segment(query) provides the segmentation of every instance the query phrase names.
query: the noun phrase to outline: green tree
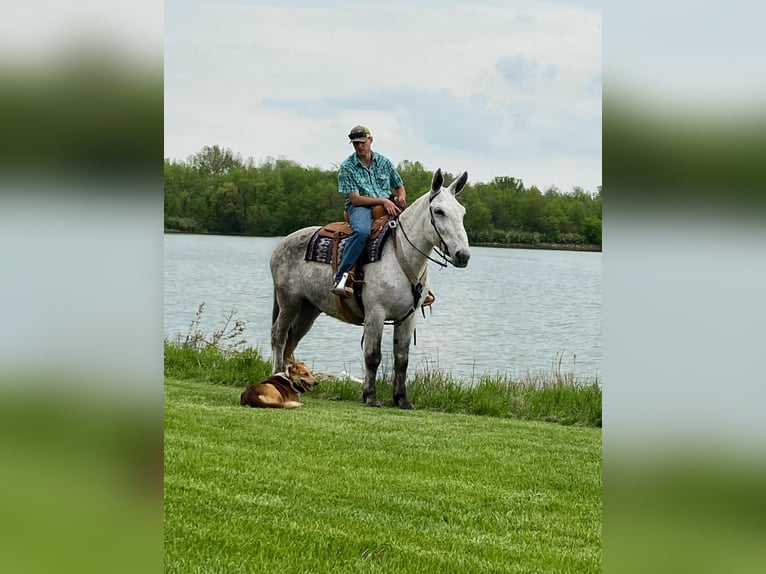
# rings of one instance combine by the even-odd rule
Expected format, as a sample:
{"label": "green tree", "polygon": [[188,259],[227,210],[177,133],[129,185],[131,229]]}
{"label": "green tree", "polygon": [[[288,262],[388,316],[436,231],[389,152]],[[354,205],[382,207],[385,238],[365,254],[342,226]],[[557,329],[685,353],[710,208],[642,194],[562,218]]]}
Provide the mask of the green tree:
{"label": "green tree", "polygon": [[201,151],[190,157],[190,164],[196,169],[207,175],[219,176],[225,174],[235,167],[242,167],[242,162],[241,158],[228,148],[222,148],[217,145],[211,146],[204,146]]}
{"label": "green tree", "polygon": [[545,203],[545,199],[539,189],[534,186],[525,191],[524,195],[520,203],[521,211],[523,215],[522,224],[523,231],[540,232],[541,230],[540,221]]}
{"label": "green tree", "polygon": [[222,233],[241,233],[244,231],[245,223],[242,206],[241,197],[236,185],[231,182],[226,182],[216,189],[211,198],[211,204],[207,224],[210,231]]}
{"label": "green tree", "polygon": [[[252,235],[284,235],[298,228],[341,220],[343,216],[343,196],[337,192],[337,169],[326,170],[315,167],[306,167],[286,158],[268,158],[257,165],[250,157],[245,163],[230,150],[214,146],[207,146],[184,162],[164,160],[164,216],[166,229],[196,232],[241,233]],[[521,180],[508,176],[499,176],[488,183],[480,182],[468,185],[458,199],[467,209],[464,222],[470,241],[524,244],[551,242],[601,244],[602,206],[602,187],[593,195],[577,186],[569,193],[563,193],[553,186],[543,193],[535,186],[526,188]],[[429,190],[433,174],[417,161],[403,160],[397,167],[407,188],[409,205]],[[455,176],[444,171],[445,181],[452,181]]]}
{"label": "green tree", "polygon": [[583,224],[583,235],[586,241],[591,244],[598,245],[602,245],[602,223],[601,219],[594,217],[588,217]]}
{"label": "green tree", "polygon": [[430,190],[433,177],[433,173],[426,171],[421,162],[417,161],[404,160],[397,165],[397,171],[401,176],[407,191],[407,202],[410,204],[422,195]]}
{"label": "green tree", "polygon": [[466,209],[464,221],[464,225],[470,241],[488,241],[493,231],[492,224],[492,212],[483,202],[478,191],[467,185],[458,197]]}
{"label": "green tree", "polygon": [[544,235],[544,239],[549,242],[557,242],[563,226],[566,217],[560,205],[555,202],[551,201],[543,206],[539,224],[540,230]]}

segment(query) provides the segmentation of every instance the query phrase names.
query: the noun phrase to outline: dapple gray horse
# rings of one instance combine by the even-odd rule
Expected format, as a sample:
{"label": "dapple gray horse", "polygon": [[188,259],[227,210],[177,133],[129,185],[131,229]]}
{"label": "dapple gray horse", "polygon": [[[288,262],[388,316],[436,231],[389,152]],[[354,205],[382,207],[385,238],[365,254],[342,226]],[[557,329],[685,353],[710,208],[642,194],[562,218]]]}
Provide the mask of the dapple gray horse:
{"label": "dapple gray horse", "polygon": [[[456,267],[467,267],[471,251],[463,224],[465,208],[455,199],[467,182],[467,171],[445,188],[441,169],[434,173],[430,192],[419,198],[399,215],[391,237],[384,245],[380,260],[365,265],[362,295],[363,310],[365,374],[362,399],[369,406],[381,406],[376,395],[376,375],[381,359],[381,342],[384,324],[394,323],[394,403],[402,409],[414,408],[407,397],[405,384],[410,345],[419,309],[428,290],[427,265],[434,247],[440,246],[444,259]],[[272,254],[270,265],[274,286],[274,304],[271,337],[273,372],[282,372],[300,340],[306,335],[321,312],[347,322],[337,306],[336,297],[330,292],[333,285],[332,265],[305,260],[308,242],[319,227],[310,227],[295,231],[280,242]],[[348,307],[360,317],[362,313],[353,296],[347,299]]]}

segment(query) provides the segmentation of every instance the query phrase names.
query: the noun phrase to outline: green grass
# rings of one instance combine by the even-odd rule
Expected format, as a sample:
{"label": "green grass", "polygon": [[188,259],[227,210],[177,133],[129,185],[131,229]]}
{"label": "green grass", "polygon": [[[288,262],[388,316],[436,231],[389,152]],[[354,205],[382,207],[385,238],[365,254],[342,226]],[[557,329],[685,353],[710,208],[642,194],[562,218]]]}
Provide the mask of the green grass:
{"label": "green grass", "polygon": [[[600,427],[602,422],[602,388],[597,382],[582,383],[574,380],[571,375],[553,369],[549,375],[528,376],[518,382],[506,376],[483,376],[473,383],[458,380],[437,370],[413,373],[408,380],[408,396],[418,409],[560,423],[567,425],[592,426]],[[256,350],[249,348],[239,351],[222,351],[215,347],[198,349],[165,341],[165,376],[176,379],[193,380],[244,387],[265,379],[270,373],[271,366]],[[359,383],[349,379],[318,377],[319,382],[313,396],[335,400],[361,402],[361,388]],[[383,373],[377,383],[378,397],[384,404],[393,405],[391,376]]]}
{"label": "green grass", "polygon": [[[584,384],[558,379],[514,381],[504,376],[485,376],[473,384],[457,380],[438,371],[413,374],[408,383],[408,396],[417,408],[449,412],[552,422],[570,425],[601,426],[601,386],[595,383]],[[360,401],[361,388],[359,383],[346,379],[321,380],[315,391],[316,396],[338,400]],[[392,381],[388,376],[377,382],[378,397],[384,404],[393,405]]]}
{"label": "green grass", "polygon": [[219,384],[237,385],[244,387],[251,383],[261,382],[271,374],[271,364],[263,359],[258,350],[250,348],[233,352],[225,352],[214,346],[198,349],[166,341],[164,345],[164,371],[166,376],[182,379],[194,379]]}
{"label": "green grass", "polygon": [[323,400],[307,394],[303,410],[248,409],[238,405],[240,387],[165,379],[165,571],[171,573],[336,573],[389,572],[394,573],[601,572],[601,429],[421,410],[373,409],[354,402]]}

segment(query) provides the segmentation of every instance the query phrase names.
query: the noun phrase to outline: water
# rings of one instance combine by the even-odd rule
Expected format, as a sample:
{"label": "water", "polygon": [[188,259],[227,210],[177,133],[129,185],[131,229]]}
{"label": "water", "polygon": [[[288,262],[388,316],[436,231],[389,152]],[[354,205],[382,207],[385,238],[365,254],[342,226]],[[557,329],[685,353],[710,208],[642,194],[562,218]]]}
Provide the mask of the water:
{"label": "water", "polygon": [[[417,345],[411,347],[409,372],[438,369],[460,379],[475,380],[483,374],[521,376],[530,373],[551,373],[554,368],[573,373],[578,380],[601,379],[602,347],[601,310],[601,253],[473,247],[469,267],[440,269],[434,263],[429,271],[431,288],[437,297],[432,312],[420,317],[417,329]],[[248,325],[245,334],[248,344],[259,349],[265,358],[270,357],[270,330],[273,294],[268,259],[280,238],[240,237],[166,234],[164,245],[164,325],[166,337],[186,333],[200,303],[205,302],[201,327],[206,334],[220,328],[231,311]],[[362,328],[344,323],[322,314],[298,347],[296,356],[310,364],[314,370],[362,377],[364,372],[361,342]],[[392,326],[384,329],[382,369],[392,372]]]}

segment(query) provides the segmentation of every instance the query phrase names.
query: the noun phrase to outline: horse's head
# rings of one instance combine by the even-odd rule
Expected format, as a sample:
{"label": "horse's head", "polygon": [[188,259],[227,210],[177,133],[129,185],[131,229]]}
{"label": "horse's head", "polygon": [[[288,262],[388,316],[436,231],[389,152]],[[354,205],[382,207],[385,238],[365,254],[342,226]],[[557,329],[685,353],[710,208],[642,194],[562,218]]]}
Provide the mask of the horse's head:
{"label": "horse's head", "polygon": [[467,235],[463,223],[465,208],[457,201],[456,197],[462,190],[467,182],[468,175],[465,171],[447,187],[443,187],[444,180],[441,170],[437,169],[433,177],[429,198],[429,207],[431,214],[431,222],[445,250],[445,254],[449,256],[453,265],[457,267],[466,267],[470,257],[470,250]]}

